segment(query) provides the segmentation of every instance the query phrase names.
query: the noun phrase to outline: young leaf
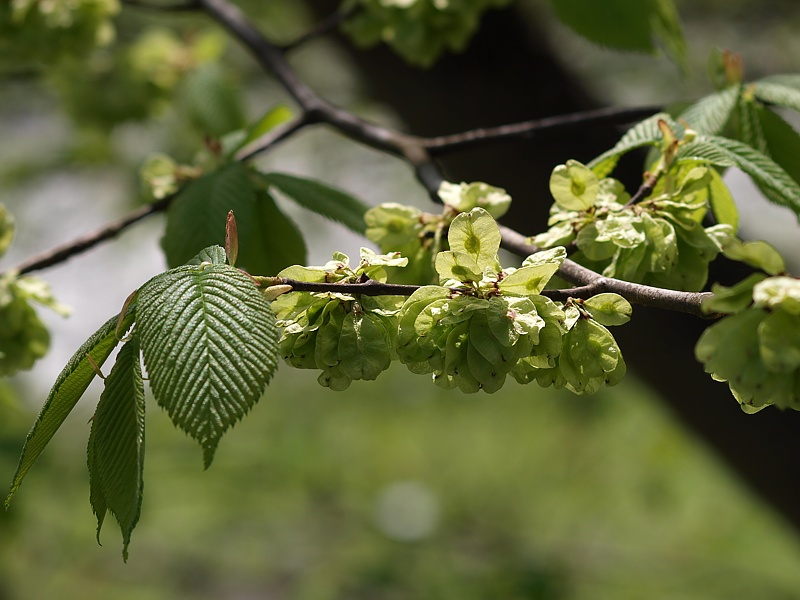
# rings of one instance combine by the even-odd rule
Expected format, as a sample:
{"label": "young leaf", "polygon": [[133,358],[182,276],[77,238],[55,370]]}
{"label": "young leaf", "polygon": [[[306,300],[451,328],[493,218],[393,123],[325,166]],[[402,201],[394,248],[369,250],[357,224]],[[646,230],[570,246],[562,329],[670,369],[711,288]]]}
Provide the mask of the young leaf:
{"label": "young leaf", "polygon": [[202,264],[176,268],[149,280],[139,291],[138,325],[144,358],[155,399],[170,415],[174,423],[198,441],[204,449],[204,463],[209,466],[222,434],[247,413],[259,398],[277,366],[278,354],[278,333],[274,315],[268,303],[249,277],[233,267],[217,264]]}
{"label": "young leaf", "polygon": [[143,492],[144,439],[145,431],[145,401],[140,360],[138,336],[134,335],[120,350],[115,364],[105,382],[105,386],[93,418],[87,454],[90,476],[90,500],[98,521],[97,533],[98,539],[107,509],[115,516],[121,528],[123,539],[123,558],[127,560],[131,533],[139,519]]}
{"label": "young leaf", "polygon": [[455,217],[450,226],[448,234],[448,240],[451,250],[455,253],[462,253],[467,255],[476,263],[479,273],[486,267],[492,266],[496,263],[501,237],[497,224],[487,211],[481,208],[476,208],[468,213],[461,213]]}
{"label": "young leaf", "polygon": [[20,486],[23,479],[85,391],[97,373],[95,369],[103,364],[119,341],[117,332],[123,333],[133,324],[137,305],[130,305],[124,317],[114,316],[101,326],[76,352],[59,375],[26,439],[9,494],[5,501],[6,508]]}
{"label": "young leaf", "polygon": [[588,299],[583,303],[583,307],[587,310],[596,321],[605,326],[615,326],[624,324],[628,322],[632,313],[632,308],[630,304],[626,299],[619,295],[614,293],[603,293],[594,296]]}
{"label": "young leaf", "polygon": [[369,207],[361,201],[352,196],[313,180],[282,173],[270,173],[265,175],[267,181],[300,205],[329,219],[339,222],[357,233],[364,233],[366,226],[363,216]]}

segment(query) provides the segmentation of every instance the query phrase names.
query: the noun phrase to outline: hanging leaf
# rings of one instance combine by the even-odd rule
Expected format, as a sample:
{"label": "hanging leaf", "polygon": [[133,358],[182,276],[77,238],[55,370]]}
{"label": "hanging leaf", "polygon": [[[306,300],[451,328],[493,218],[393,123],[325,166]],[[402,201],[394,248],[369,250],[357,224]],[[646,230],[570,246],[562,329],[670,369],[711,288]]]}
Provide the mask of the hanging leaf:
{"label": "hanging leaf", "polygon": [[680,147],[678,157],[705,159],[717,166],[726,167],[736,166],[750,176],[765,196],[773,202],[790,208],[800,216],[800,186],[777,164],[773,160],[742,142],[716,136],[698,135],[693,142]]}
{"label": "hanging leaf", "polygon": [[135,317],[136,305],[131,304],[122,317],[115,316],[102,325],[76,352],[59,375],[26,439],[10,491],[5,503],[7,507],[20,486],[25,476],[88,387],[90,383],[97,373],[96,368],[101,367],[118,343],[120,337],[132,324]]}
{"label": "hanging leaf", "polygon": [[209,466],[222,434],[246,414],[259,398],[277,366],[278,352],[278,334],[274,315],[267,301],[250,278],[237,269],[224,264],[203,263],[176,268],[152,279],[141,288],[139,294],[138,323],[144,360],[156,401],[168,412],[174,423],[198,441],[203,448],[205,466]]}
{"label": "hanging leaf", "polygon": [[363,234],[366,229],[364,214],[370,207],[361,201],[350,195],[313,180],[282,173],[270,173],[264,175],[267,181],[300,205],[327,218],[340,223],[357,233]]}
{"label": "hanging leaf", "polygon": [[115,364],[105,382],[105,387],[93,417],[87,454],[90,474],[90,501],[98,522],[97,532],[98,540],[106,511],[110,511],[116,518],[121,528],[123,539],[123,558],[127,560],[131,533],[139,519],[142,504],[145,424],[145,400],[141,368],[138,337],[134,335],[120,350]]}
{"label": "hanging leaf", "polygon": [[279,209],[272,197],[265,190],[256,193],[256,226],[248,228],[248,236],[240,239],[240,254],[249,257],[247,270],[253,274],[274,275],[290,265],[306,265],[306,245],[302,234],[295,223]]}

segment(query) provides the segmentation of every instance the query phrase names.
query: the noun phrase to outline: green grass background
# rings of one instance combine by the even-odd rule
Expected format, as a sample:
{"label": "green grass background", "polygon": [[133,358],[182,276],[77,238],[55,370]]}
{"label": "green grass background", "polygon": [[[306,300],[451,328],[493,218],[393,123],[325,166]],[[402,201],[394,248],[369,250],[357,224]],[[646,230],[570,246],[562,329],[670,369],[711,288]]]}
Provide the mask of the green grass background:
{"label": "green grass background", "polygon": [[[203,472],[200,448],[173,427],[157,405],[149,403],[144,506],[127,565],[122,562],[120,533],[109,516],[98,547],[89,503],[85,455],[90,407],[73,415],[29,475],[8,513],[0,514],[0,600],[59,599],[157,600],[179,598],[214,599],[575,599],[790,599],[800,597],[800,546],[792,531],[664,410],[654,395],[632,378],[591,398],[510,383],[498,394],[469,396],[441,391],[424,377],[412,376],[398,364],[374,383],[357,382],[345,393],[318,388],[314,374],[283,368],[257,407],[223,439],[212,468]],[[10,482],[23,438],[34,417],[17,406],[0,425],[0,477]],[[394,492],[395,504],[377,516]],[[423,523],[416,535],[403,535]]]}

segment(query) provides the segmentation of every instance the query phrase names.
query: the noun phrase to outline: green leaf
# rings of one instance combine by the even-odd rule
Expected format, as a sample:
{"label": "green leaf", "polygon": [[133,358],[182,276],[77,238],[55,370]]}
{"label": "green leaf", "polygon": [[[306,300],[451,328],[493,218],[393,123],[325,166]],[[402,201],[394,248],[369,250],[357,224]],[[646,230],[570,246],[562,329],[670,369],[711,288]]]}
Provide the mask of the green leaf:
{"label": "green leaf", "polygon": [[794,181],[800,183],[800,141],[800,135],[787,121],[770,109],[762,106],[759,110],[760,124],[767,146],[769,156],[787,172]]}
{"label": "green leaf", "polygon": [[306,263],[306,248],[302,235],[295,224],[281,212],[269,194],[254,188],[247,168],[238,163],[231,163],[195,181],[182,191],[169,209],[165,234],[162,243],[170,267],[183,265],[201,249],[224,242],[228,211],[233,210],[237,222],[239,246],[237,266],[253,274],[273,275],[288,265]]}
{"label": "green leaf", "polygon": [[657,123],[661,120],[665,120],[673,131],[681,131],[682,127],[673,121],[667,113],[658,113],[637,124],[627,131],[614,147],[592,160],[588,165],[600,179],[611,173],[622,155],[640,147],[658,145],[662,138],[662,134]]}
{"label": "green leaf", "polygon": [[651,20],[651,24],[654,35],[660,39],[666,51],[685,73],[687,69],[686,50],[686,44],[677,10],[673,0],[653,0],[653,13]]}
{"label": "green leaf", "polygon": [[755,285],[766,278],[765,273],[754,273],[731,287],[722,286],[718,284],[714,284],[711,289],[713,296],[704,301],[702,307],[704,312],[709,313],[715,312],[722,313],[736,313],[741,311],[748,307],[752,302],[753,289]]}
{"label": "green leaf", "polygon": [[266,384],[276,369],[279,349],[277,325],[269,304],[250,278],[235,268],[225,265],[181,266],[151,279],[139,291],[138,325],[144,358],[154,395],[159,405],[166,409],[175,424],[197,440],[203,448],[205,466],[209,466],[222,434],[247,413],[260,397]]}
{"label": "green leaf", "polygon": [[355,314],[351,312],[344,316],[338,348],[338,355],[341,361],[342,371],[351,379],[355,380],[360,379],[373,380],[388,367],[391,361],[389,348],[390,343],[387,331],[377,316],[363,313]]}
{"label": "green leaf", "polygon": [[619,295],[614,293],[603,293],[594,296],[588,299],[583,303],[583,307],[591,314],[592,318],[601,324],[607,326],[615,326],[624,324],[628,322],[632,313],[632,308],[630,304],[626,299]]}
{"label": "green leaf", "polygon": [[737,126],[738,139],[760,152],[769,155],[767,144],[762,127],[760,115],[764,107],[752,99],[749,95],[744,95],[740,97],[737,108]]}
{"label": "green leaf", "polygon": [[196,128],[203,134],[218,137],[228,132],[244,127],[245,123],[244,113],[238,88],[232,85],[222,70],[217,65],[204,65],[195,69],[188,75],[183,83],[182,96],[186,108],[186,112]]}
{"label": "green leaf", "polygon": [[786,272],[784,259],[776,249],[766,242],[758,240],[745,242],[733,237],[729,237],[723,244],[722,253],[729,259],[743,262],[757,268],[759,268],[771,275],[777,275]]}
{"label": "green leaf", "polygon": [[702,133],[715,135],[721,133],[731,117],[737,104],[737,100],[741,92],[741,85],[736,85],[707,96],[694,103],[680,114],[679,118],[687,123],[692,130]]}
{"label": "green leaf", "polygon": [[487,267],[494,267],[497,262],[497,254],[500,244],[501,236],[496,222],[487,211],[481,208],[476,208],[468,213],[459,213],[449,226],[448,239],[451,250],[456,254],[465,254],[475,261],[479,273]]}
{"label": "green leaf", "polygon": [[763,102],[795,110],[800,112],[800,75],[796,74],[785,74],[783,75],[775,75],[767,77],[753,83],[753,89],[755,97]]}
{"label": "green leaf", "polygon": [[107,509],[116,517],[123,535],[123,558],[127,560],[131,534],[140,516],[143,492],[144,441],[145,431],[145,400],[141,368],[138,337],[134,335],[120,350],[115,364],[105,382],[105,387],[93,417],[87,454],[90,474],[90,500],[98,521],[97,533],[98,539]]}
{"label": "green leaf", "polygon": [[247,128],[247,132],[242,142],[236,149],[237,150],[244,147],[260,138],[277,126],[289,120],[293,115],[291,109],[284,105],[277,105],[269,110],[257,121]]}
{"label": "green leaf", "polygon": [[711,180],[708,186],[708,200],[713,216],[717,223],[730,225],[733,229],[734,234],[738,231],[739,221],[739,213],[730,191],[717,170],[713,168],[709,170],[711,175]]}
{"label": "green leaf", "polygon": [[765,196],[775,203],[791,208],[796,214],[800,215],[800,186],[773,160],[742,142],[716,136],[698,135],[695,140],[679,148],[677,156],[695,159],[705,159],[715,165],[725,167],[736,166],[750,176]]}
{"label": "green leaf", "polygon": [[265,175],[267,181],[300,205],[327,218],[340,223],[357,233],[363,234],[367,228],[363,217],[369,206],[352,196],[316,181],[287,174],[273,172]]}
{"label": "green leaf", "polygon": [[781,310],[777,310],[767,315],[760,324],[758,330],[760,356],[766,367],[773,372],[790,373],[800,367],[800,329],[797,316]]}
{"label": "green leaf", "polygon": [[673,38],[681,37],[674,7],[668,0],[656,1],[644,0],[632,3],[627,0],[606,0],[600,3],[593,0],[550,0],[559,18],[579,34],[596,43],[618,49],[652,53],[656,51],[652,34],[669,35],[670,47],[679,45]]}
{"label": "green leaf", "polygon": [[556,204],[567,210],[582,211],[587,210],[594,206],[595,200],[599,187],[599,179],[592,170],[575,160],[568,160],[566,164],[555,167],[549,181],[549,189],[555,200]]}
{"label": "green leaf", "polygon": [[[259,191],[256,195],[256,211],[255,220],[252,227],[240,227],[239,266],[247,266],[246,270],[255,274],[273,275],[289,265],[306,264],[307,249],[302,233],[294,222],[279,209],[274,200],[266,191]],[[244,237],[241,230],[245,231]]]}
{"label": "green leaf", "polygon": [[137,306],[131,305],[121,319],[119,315],[110,319],[99,328],[76,352],[59,375],[26,439],[9,494],[5,501],[6,508],[28,472],[88,387],[96,374],[95,366],[102,366],[105,361],[119,342],[119,338],[133,323]]}
{"label": "green leaf", "polygon": [[[239,230],[240,248],[248,243],[248,238],[254,234],[253,227],[256,204],[255,192],[246,168],[238,163],[231,163],[194,181],[179,193],[168,210],[165,233],[161,241],[169,267],[175,267],[184,264],[204,248],[224,242],[227,215],[230,210],[234,210]],[[246,269],[249,258],[241,250],[237,262]]]}

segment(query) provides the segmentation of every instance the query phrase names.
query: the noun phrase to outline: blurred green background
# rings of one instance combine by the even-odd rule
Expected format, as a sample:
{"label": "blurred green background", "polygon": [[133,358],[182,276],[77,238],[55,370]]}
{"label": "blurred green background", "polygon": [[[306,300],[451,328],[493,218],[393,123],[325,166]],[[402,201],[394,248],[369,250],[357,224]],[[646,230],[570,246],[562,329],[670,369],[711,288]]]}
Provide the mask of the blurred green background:
{"label": "blurred green background", "polygon": [[[204,473],[200,449],[176,429],[153,403],[149,403],[144,506],[127,565],[122,562],[120,534],[109,516],[98,547],[89,503],[85,448],[97,388],[93,388],[28,476],[9,513],[0,511],[0,600],[178,599],[531,599],[600,600],[757,598],[763,600],[800,598],[800,539],[749,490],[731,476],[714,454],[683,428],[656,395],[630,376],[619,386],[589,398],[511,383],[494,396],[447,393],[396,365],[374,383],[355,382],[345,394],[319,388],[315,374],[282,368],[253,412],[222,440],[214,465]],[[121,126],[101,141],[73,128],[41,81],[11,77],[0,89],[0,198],[17,217],[21,229],[4,266],[99,226],[137,206],[133,172],[151,151],[179,148],[187,157],[196,142],[174,111],[153,122]],[[692,70],[685,81],[663,60],[596,50],[556,26],[548,30],[564,61],[608,103],[666,102],[709,92],[703,66],[710,46],[741,49],[754,74],[800,69],[792,21],[769,9],[792,3],[709,2],[679,2],[687,20]],[[165,266],[158,244],[163,224],[154,219],[123,235],[120,240],[42,273],[59,298],[76,309],[69,321],[42,312],[53,333],[53,351],[36,368],[0,390],[0,484],[11,480],[24,437],[60,368],[87,335],[119,308],[130,291]],[[398,201],[423,205],[427,200],[404,165],[321,132],[304,133],[261,162],[265,168],[304,173],[351,191],[371,203]],[[390,108],[371,103],[333,45],[322,42],[296,55],[297,68],[322,94],[363,115],[392,122]],[[336,249],[355,255],[362,241],[288,206],[309,236],[311,264],[320,264]],[[234,48],[230,52],[245,91],[247,117],[254,118],[286,95],[254,71],[251,62]],[[251,0],[246,6],[263,8],[261,24],[284,34],[305,28],[295,0],[261,3]],[[161,20],[166,17],[137,14],[133,20]]]}
{"label": "blurred green background", "polygon": [[[73,415],[24,484],[10,512],[0,516],[0,598],[121,599],[221,598],[374,599],[417,598],[468,599],[658,599],[797,598],[800,591],[800,543],[761,502],[732,479],[701,444],[682,433],[654,396],[632,379],[591,399],[511,384],[494,396],[447,393],[396,366],[376,383],[355,382],[348,394],[320,390],[312,373],[283,371],[251,414],[223,440],[212,468],[203,473],[199,449],[172,426],[155,404],[149,404],[145,498],[142,520],[135,531],[128,565],[121,562],[121,537],[109,517],[98,547],[89,504],[84,448],[88,433],[88,409]],[[0,472],[10,476],[31,415],[21,410],[3,422]]]}

